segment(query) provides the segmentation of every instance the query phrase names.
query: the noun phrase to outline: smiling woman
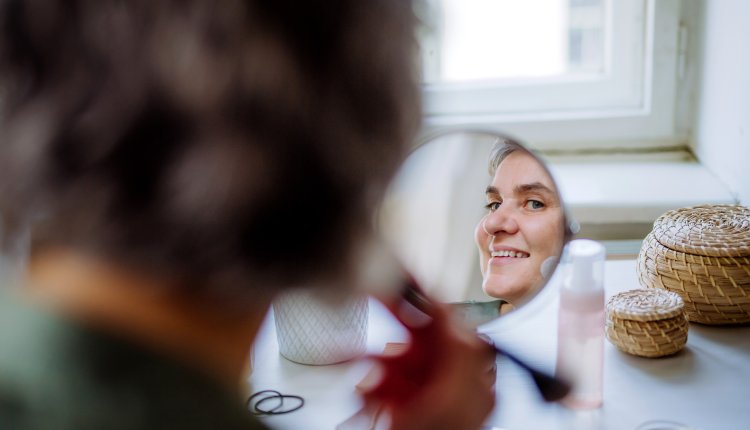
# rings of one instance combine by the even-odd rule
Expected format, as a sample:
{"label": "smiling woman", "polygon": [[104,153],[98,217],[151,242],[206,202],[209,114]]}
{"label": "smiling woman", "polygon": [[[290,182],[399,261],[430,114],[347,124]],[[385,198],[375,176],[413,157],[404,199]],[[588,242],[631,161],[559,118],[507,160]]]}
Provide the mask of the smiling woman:
{"label": "smiling woman", "polygon": [[380,228],[387,242],[408,270],[433,299],[452,304],[470,325],[482,324],[513,308],[529,302],[544,286],[556,267],[566,241],[572,234],[564,204],[558,192],[558,188],[545,163],[516,139],[495,131],[471,129],[458,130],[426,136],[418,142],[415,150],[407,159],[389,190],[380,211]]}
{"label": "smiling woman", "polygon": [[483,276],[483,289],[488,295],[505,300],[514,306],[527,301],[541,288],[559,259],[564,240],[565,216],[555,184],[546,169],[537,158],[520,145],[510,140],[504,140],[495,144],[490,155],[489,169],[492,176],[491,184],[486,188],[487,212],[475,227],[475,241],[479,251],[480,265]]}

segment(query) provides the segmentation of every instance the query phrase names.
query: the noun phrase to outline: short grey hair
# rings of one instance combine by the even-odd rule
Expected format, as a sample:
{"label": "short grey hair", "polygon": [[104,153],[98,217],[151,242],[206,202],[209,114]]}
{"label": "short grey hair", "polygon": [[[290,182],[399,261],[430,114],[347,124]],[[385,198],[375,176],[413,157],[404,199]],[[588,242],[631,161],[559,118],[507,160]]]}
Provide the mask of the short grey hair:
{"label": "short grey hair", "polygon": [[528,153],[528,150],[518,142],[511,139],[503,138],[498,138],[491,149],[488,164],[488,174],[493,177],[497,169],[504,160],[511,154],[516,151],[522,151]]}

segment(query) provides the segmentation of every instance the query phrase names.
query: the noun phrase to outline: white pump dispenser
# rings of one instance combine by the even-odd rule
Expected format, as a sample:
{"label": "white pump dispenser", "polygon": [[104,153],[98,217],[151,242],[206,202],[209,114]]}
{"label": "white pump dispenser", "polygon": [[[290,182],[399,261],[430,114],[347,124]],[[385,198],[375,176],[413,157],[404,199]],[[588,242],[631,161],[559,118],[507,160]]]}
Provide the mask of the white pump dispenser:
{"label": "white pump dispenser", "polygon": [[604,303],[603,274],[606,251],[600,243],[585,239],[580,239],[569,242],[567,253],[567,262],[564,267],[558,319],[558,345],[556,374],[572,383],[572,392],[561,402],[567,406],[576,409],[589,409],[601,406],[602,400],[603,347],[604,331]]}

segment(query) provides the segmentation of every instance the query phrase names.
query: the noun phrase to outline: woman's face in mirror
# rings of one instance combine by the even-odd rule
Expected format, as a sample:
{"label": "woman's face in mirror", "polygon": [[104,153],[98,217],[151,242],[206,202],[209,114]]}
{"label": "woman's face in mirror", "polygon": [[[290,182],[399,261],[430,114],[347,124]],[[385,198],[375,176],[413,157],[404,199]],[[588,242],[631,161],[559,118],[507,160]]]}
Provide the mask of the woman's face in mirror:
{"label": "woman's face in mirror", "polygon": [[522,303],[532,297],[541,289],[557,263],[564,242],[564,212],[553,180],[538,159],[523,149],[517,148],[504,154],[486,191],[487,212],[475,228],[475,241],[479,251],[480,265],[483,276],[483,290],[490,296],[503,299],[514,305]]}

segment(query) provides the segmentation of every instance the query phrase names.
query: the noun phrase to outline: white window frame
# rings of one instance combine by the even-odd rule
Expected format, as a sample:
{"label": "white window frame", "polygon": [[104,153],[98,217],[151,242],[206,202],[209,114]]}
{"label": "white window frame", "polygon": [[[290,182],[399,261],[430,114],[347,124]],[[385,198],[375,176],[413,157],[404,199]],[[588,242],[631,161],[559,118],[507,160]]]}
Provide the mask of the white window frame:
{"label": "white window frame", "polygon": [[[446,85],[424,85],[424,132],[431,134],[438,130],[475,126],[500,130],[518,136],[540,150],[572,150],[598,148],[636,148],[684,145],[686,137],[677,134],[675,125],[676,73],[680,51],[678,42],[680,9],[679,0],[611,0],[609,4],[610,36],[616,55],[609,59],[609,73],[598,79],[565,79],[549,80],[537,85]],[[634,19],[642,21],[644,25],[638,29],[620,23]]]}

